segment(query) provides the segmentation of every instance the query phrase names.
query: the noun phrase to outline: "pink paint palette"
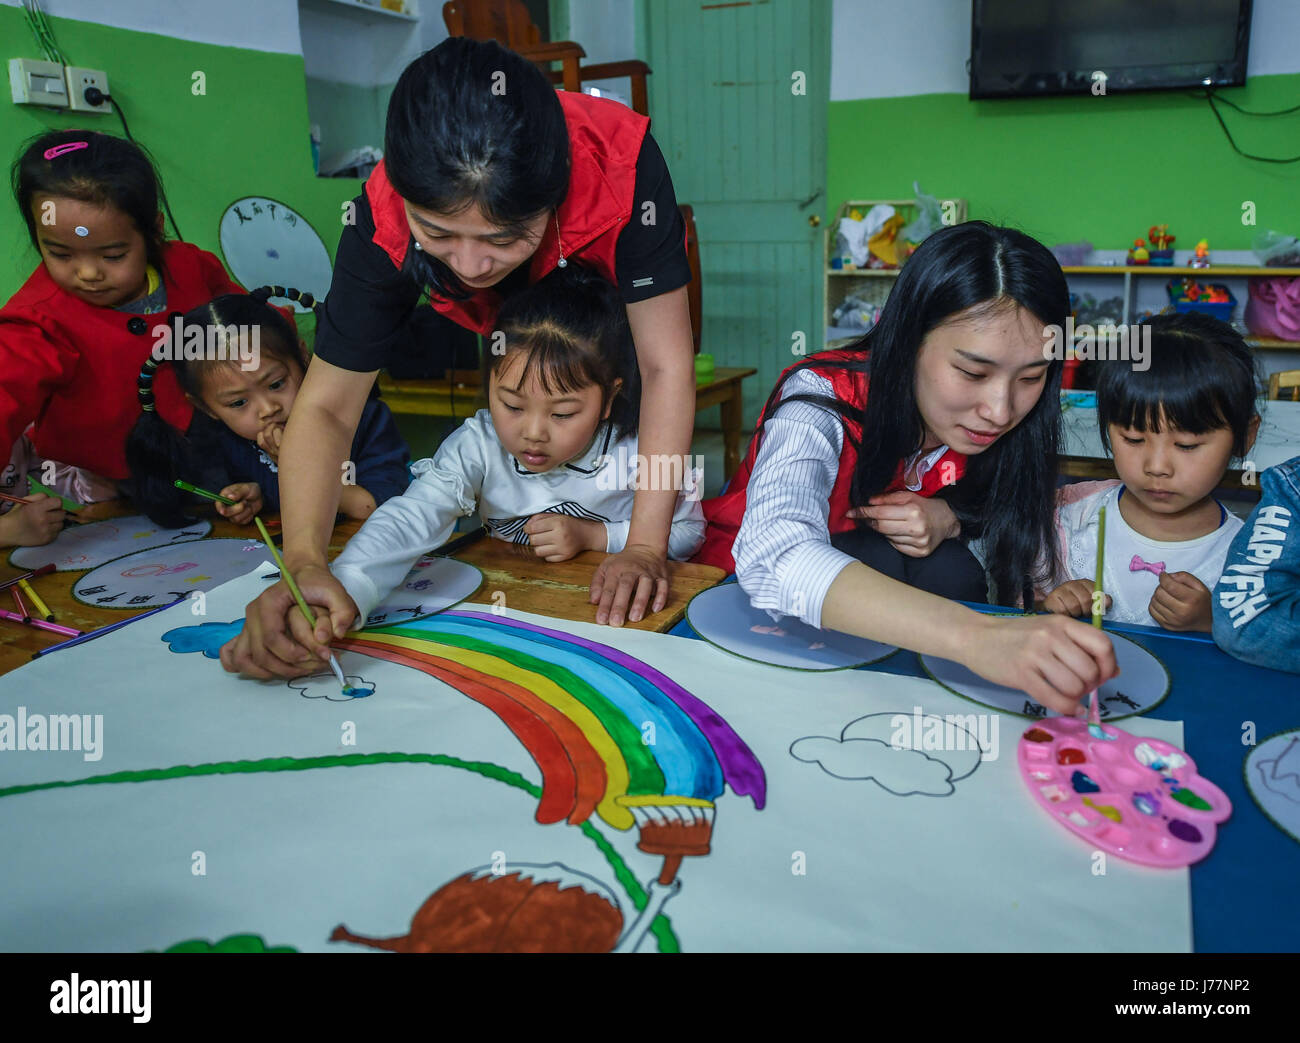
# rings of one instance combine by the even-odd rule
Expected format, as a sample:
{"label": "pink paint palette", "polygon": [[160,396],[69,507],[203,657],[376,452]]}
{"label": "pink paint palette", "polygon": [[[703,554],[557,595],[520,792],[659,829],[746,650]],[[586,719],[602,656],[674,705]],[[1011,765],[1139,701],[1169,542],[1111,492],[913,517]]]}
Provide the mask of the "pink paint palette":
{"label": "pink paint palette", "polygon": [[1159,740],[1138,737],[1112,724],[1102,724],[1106,740],[1093,739],[1085,719],[1064,717],[1039,720],[1023,733],[1017,751],[1021,776],[1035,800],[1058,822],[1099,849],[1129,861],[1160,868],[1178,868],[1197,862],[1208,854],[1216,842],[1218,824],[1231,816],[1231,802],[1217,786],[1197,774],[1195,762],[1182,750]]}

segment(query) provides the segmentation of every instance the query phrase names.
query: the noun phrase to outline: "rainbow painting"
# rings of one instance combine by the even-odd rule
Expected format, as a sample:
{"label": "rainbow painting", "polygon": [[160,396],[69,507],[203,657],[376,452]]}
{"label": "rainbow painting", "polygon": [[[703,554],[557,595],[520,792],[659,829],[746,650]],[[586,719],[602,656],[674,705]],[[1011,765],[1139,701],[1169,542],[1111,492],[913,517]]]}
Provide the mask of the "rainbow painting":
{"label": "rainbow painting", "polygon": [[655,851],[703,854],[679,843],[694,826],[711,824],[713,804],[727,786],[762,810],[767,792],[764,771],[750,748],[716,712],[657,669],[611,646],[490,612],[452,610],[424,619],[349,634],[332,646],[410,667],[441,680],[494,713],[526,748],[540,770],[544,784],[536,816],[538,822],[581,824],[592,815],[620,831],[638,824],[643,840],[656,835]]}

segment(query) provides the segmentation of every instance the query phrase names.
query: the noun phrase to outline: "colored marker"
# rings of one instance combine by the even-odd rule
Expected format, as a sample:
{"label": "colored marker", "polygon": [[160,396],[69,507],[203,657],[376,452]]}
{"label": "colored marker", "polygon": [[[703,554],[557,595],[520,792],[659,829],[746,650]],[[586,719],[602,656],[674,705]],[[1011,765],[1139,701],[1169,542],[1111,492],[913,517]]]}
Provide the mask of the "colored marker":
{"label": "colored marker", "polygon": [[55,616],[43,600],[25,579],[19,579],[18,585],[32,603],[37,609],[40,615],[47,621],[53,621]]}
{"label": "colored marker", "polygon": [[[33,659],[38,658],[44,655],[92,640],[108,633],[115,631],[142,619],[166,610],[183,601],[188,600],[186,596],[172,602],[116,623],[94,630],[82,633],[68,641],[63,642],[38,651],[32,654]],[[55,626],[57,624],[42,624],[43,629]],[[66,630],[72,628],[60,628]]]}
{"label": "colored marker", "polygon": [[23,498],[3,493],[0,493],[0,501],[9,502],[18,505],[23,505],[28,503],[29,501]]}
{"label": "colored marker", "polygon": [[22,618],[18,614],[4,610],[0,610],[0,618],[15,622],[20,622],[38,629],[69,636],[79,636],[82,632],[73,628],[32,618]]}
{"label": "colored marker", "polygon": [[54,497],[58,498],[62,503],[64,510],[75,513],[81,510],[81,506],[73,501],[59,494],[43,485],[32,476],[28,475],[28,482],[32,492]]}
{"label": "colored marker", "polygon": [[26,623],[31,621],[31,615],[22,599],[18,586],[13,586],[9,588],[18,613],[18,621]]}
{"label": "colored marker", "polygon": [[56,567],[54,563],[50,563],[39,568],[7,580],[0,581],[0,590],[16,585],[26,580],[30,580],[49,573],[55,571]]}
{"label": "colored marker", "polygon": [[[316,619],[291,574],[287,569],[260,516],[254,516],[254,520],[266,545],[270,550],[300,609],[314,632]],[[333,652],[331,651],[328,658],[331,667],[342,688],[346,692],[348,688],[346,680]]]}
{"label": "colored marker", "polygon": [[210,491],[200,488],[181,480],[177,479],[174,483],[175,487],[229,506],[235,506],[237,501],[231,499]]}

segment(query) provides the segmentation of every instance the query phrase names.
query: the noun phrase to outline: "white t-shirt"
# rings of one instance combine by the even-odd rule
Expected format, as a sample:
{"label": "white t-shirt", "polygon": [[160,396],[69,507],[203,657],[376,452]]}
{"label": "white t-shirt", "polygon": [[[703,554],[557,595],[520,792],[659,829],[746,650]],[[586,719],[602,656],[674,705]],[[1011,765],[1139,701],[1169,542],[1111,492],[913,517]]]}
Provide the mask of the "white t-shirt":
{"label": "white t-shirt", "polygon": [[1101,507],[1106,507],[1106,559],[1103,575],[1103,590],[1113,601],[1104,618],[1112,621],[1159,627],[1147,608],[1159,582],[1159,575],[1144,566],[1163,563],[1165,572],[1189,572],[1212,591],[1220,576],[1233,538],[1243,525],[1241,520],[1220,506],[1224,518],[1217,530],[1193,540],[1166,542],[1152,540],[1131,529],[1119,510],[1119,497],[1125,486],[1118,484],[1057,508],[1057,525],[1062,541],[1062,560],[1067,574],[1060,582],[1079,579],[1095,581],[1098,526]]}
{"label": "white t-shirt", "polygon": [[[604,523],[607,553],[616,553],[624,548],[630,526],[638,464],[635,435],[612,441],[608,424],[599,426],[591,446],[578,458],[544,473],[530,473],[506,450],[495,433],[489,410],[483,409],[468,419],[441,444],[434,457],[417,461],[410,467],[415,478],[404,494],[386,500],[364,523],[330,568],[356,603],[363,621],[404,578],[420,555],[441,546],[451,535],[457,518],[477,511],[493,537],[524,544],[529,540],[522,527],[534,513],[559,513]],[[685,474],[670,529],[668,556],[678,561],[690,557],[703,542],[706,522],[699,502],[698,475]]]}

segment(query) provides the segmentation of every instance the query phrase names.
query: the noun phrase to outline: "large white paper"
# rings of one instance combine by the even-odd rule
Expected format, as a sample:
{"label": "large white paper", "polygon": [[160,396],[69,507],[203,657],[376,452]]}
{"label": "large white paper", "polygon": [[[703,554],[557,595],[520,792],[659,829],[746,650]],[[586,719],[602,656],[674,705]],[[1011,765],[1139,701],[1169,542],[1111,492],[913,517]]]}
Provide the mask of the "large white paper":
{"label": "large white paper", "polygon": [[[1024,719],[980,711],[929,681],[858,671],[806,675],[734,658],[703,642],[509,612],[500,618],[500,650],[591,675],[611,702],[630,698],[610,664],[623,655],[638,660],[638,684],[658,671],[711,707],[713,729],[732,729],[744,744],[711,756],[761,764],[761,777],[728,776],[725,792],[709,797],[708,754],[674,756],[672,725],[647,703],[621,711],[620,723],[664,771],[658,794],[607,801],[614,784],[580,825],[537,819],[556,810],[557,784],[494,710],[413,665],[416,651],[462,668],[447,644],[417,641],[384,660],[372,630],[338,653],[344,672],[367,696],[346,699],[329,679],[267,683],[237,680],[199,649],[214,649],[266,582],[251,574],[209,593],[205,618],[185,603],[0,677],[0,834],[11,838],[0,866],[0,949],[139,951],[248,935],[303,951],[376,951],[366,943],[330,939],[335,930],[393,948],[467,945],[463,912],[486,909],[495,918],[489,943],[517,946],[711,950],[1188,950],[1191,941],[1188,873],[1105,862],[1035,806],[1016,775],[1015,745]],[[36,715],[89,714],[80,749],[32,751],[12,748],[21,710],[28,739]],[[672,860],[637,848],[656,827],[708,840],[710,853],[684,856],[667,886],[652,883]],[[491,611],[458,609],[423,622],[452,634],[494,634]],[[1128,729],[1182,745],[1181,724],[1131,718]],[[948,749],[923,748],[920,721],[948,715]],[[18,792],[22,785],[122,774],[99,783]],[[647,892],[662,917],[643,924],[637,910]],[[577,641],[594,642],[607,650],[582,659]]]}

